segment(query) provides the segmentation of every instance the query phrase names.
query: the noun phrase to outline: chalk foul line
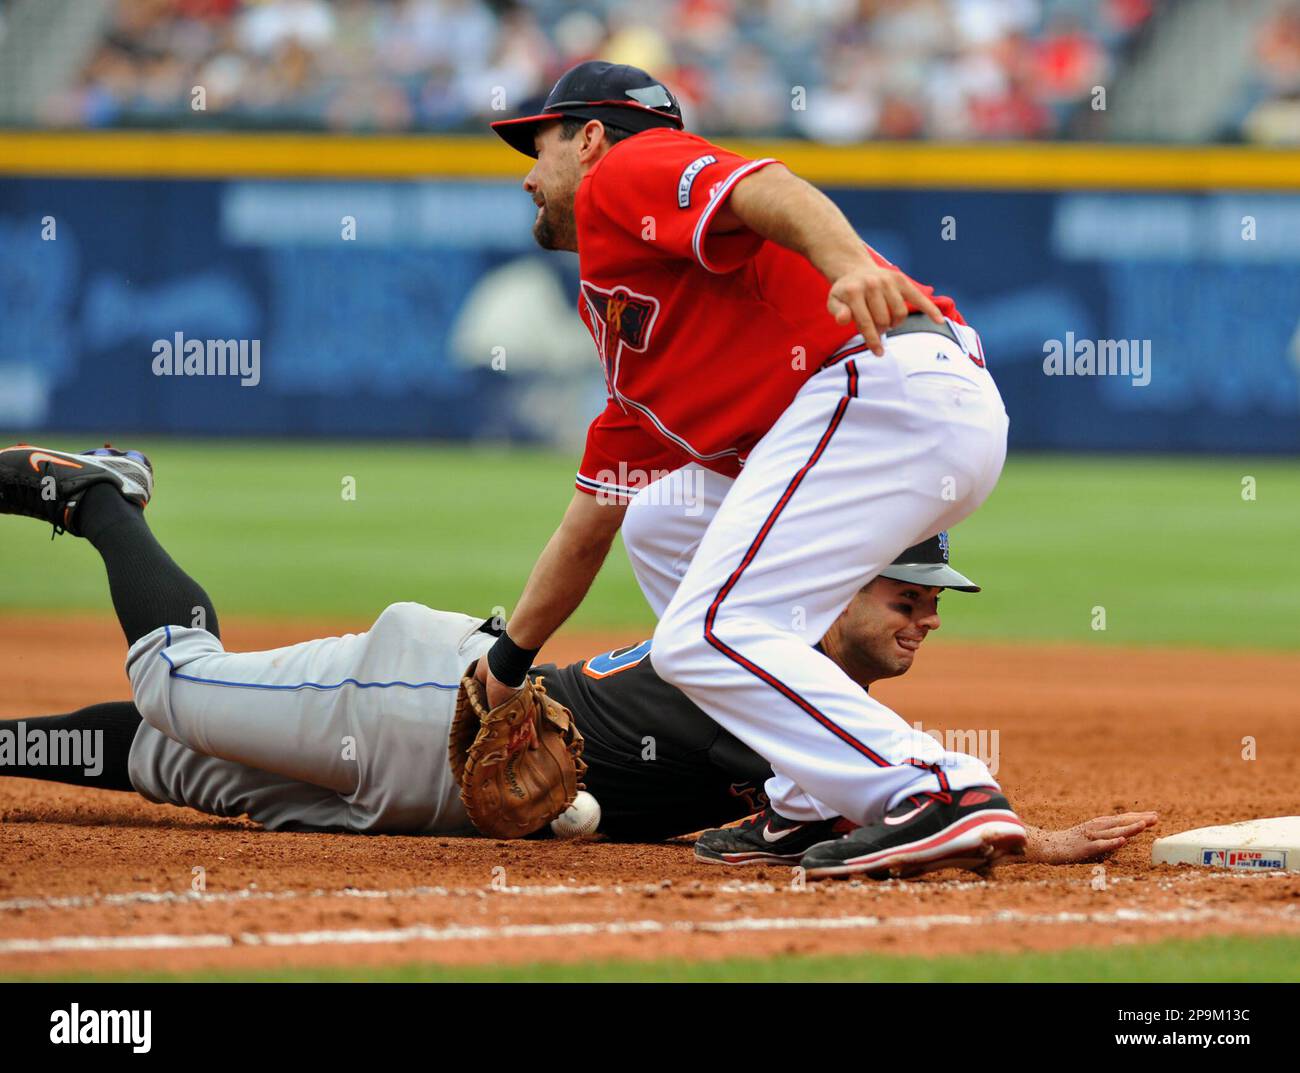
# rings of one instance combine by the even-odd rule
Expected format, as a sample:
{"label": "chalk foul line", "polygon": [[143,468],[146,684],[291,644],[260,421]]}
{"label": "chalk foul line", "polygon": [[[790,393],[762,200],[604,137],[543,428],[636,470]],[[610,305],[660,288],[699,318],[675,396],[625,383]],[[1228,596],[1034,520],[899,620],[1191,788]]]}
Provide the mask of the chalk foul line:
{"label": "chalk foul line", "polygon": [[1122,925],[1128,924],[1163,925],[1210,923],[1283,922],[1300,924],[1300,911],[1291,904],[1280,907],[1218,908],[1209,906],[1156,910],[1125,908],[1104,912],[1027,913],[1015,910],[997,910],[982,914],[941,914],[889,917],[867,916],[837,916],[742,918],[723,921],[657,920],[626,920],[540,924],[462,925],[433,926],[420,924],[384,929],[323,929],[295,932],[243,932],[235,934],[157,934],[114,936],[60,936],[0,941],[0,955],[270,947],[274,948],[483,941],[631,935],[706,934],[800,931],[928,930],[934,928],[1001,926]]}
{"label": "chalk foul line", "polygon": [[[636,884],[553,884],[452,887],[429,885],[391,889],[352,888],[264,891],[254,885],[230,891],[130,891],[62,896],[31,896],[0,899],[0,913],[139,905],[175,906],[327,899],[395,900],[429,898],[472,898],[509,897],[542,898],[605,895],[621,896],[647,893],[770,894],[791,892],[789,883],[729,880],[714,884],[675,885],[669,880]],[[1248,873],[1189,869],[1175,876],[1153,879],[1162,890],[1177,884],[1223,881],[1249,883],[1286,878],[1291,872]],[[829,893],[857,887],[881,892],[892,889],[908,889],[906,881],[851,880],[814,884],[805,889],[810,893]],[[926,891],[988,889],[986,880],[952,879],[926,882]],[[1119,876],[1106,880],[1109,887],[1152,881],[1149,877]],[[1041,879],[1028,882],[1015,880],[1016,889],[1050,886],[1059,881]]]}

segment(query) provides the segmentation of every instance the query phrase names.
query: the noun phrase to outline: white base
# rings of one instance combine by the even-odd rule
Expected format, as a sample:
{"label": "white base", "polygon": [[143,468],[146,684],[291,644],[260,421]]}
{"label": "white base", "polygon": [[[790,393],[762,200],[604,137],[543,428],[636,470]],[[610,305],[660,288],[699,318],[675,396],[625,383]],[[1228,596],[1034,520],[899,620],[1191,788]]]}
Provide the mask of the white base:
{"label": "white base", "polygon": [[1284,870],[1300,873],[1300,815],[1247,821],[1233,824],[1201,828],[1157,839],[1152,846],[1152,863],[1187,864],[1252,872]]}

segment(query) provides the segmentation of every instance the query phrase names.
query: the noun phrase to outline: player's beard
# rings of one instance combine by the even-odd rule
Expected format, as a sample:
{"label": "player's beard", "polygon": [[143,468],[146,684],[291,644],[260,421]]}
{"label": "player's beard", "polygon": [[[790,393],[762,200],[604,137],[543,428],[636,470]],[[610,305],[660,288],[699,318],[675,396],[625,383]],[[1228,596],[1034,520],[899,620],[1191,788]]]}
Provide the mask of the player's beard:
{"label": "player's beard", "polygon": [[914,663],[916,654],[901,651],[893,634],[858,636],[851,639],[838,652],[837,663],[857,684],[864,685],[880,680],[897,677],[906,673]]}
{"label": "player's beard", "polygon": [[547,198],[539,210],[532,229],[534,238],[543,249],[573,251],[577,249],[576,236],[576,226],[572,207],[565,213],[561,208],[561,202]]}
{"label": "player's beard", "polygon": [[[896,651],[878,652],[859,649],[853,653],[853,677],[857,680],[876,681],[900,676],[908,671],[914,662],[914,656],[904,656]],[[892,639],[889,647],[893,648]]]}

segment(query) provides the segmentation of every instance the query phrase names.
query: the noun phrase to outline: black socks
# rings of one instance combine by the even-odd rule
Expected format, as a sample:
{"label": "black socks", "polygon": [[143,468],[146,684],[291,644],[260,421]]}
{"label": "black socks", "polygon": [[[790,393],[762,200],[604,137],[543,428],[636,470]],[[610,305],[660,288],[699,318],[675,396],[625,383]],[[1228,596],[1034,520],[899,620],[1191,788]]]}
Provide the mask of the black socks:
{"label": "black socks", "polygon": [[183,571],[160,545],[146,523],[141,509],[123,499],[113,486],[105,483],[93,486],[86,492],[77,508],[76,523],[81,534],[98,550],[105,564],[113,604],[128,645],[163,625],[201,627],[219,637],[219,623],[209,598],[201,586]]}
{"label": "black socks", "polygon": [[21,777],[102,789],[135,792],[127,773],[131,745],[142,718],[130,700],[95,705],[70,714],[14,720],[0,721],[0,776]]}

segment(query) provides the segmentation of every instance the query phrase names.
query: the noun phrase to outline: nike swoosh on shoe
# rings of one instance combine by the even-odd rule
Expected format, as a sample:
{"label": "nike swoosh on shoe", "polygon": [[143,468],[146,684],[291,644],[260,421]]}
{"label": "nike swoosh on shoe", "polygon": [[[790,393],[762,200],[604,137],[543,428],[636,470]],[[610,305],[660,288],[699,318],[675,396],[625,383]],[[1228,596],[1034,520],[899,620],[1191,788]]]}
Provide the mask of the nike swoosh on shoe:
{"label": "nike swoosh on shoe", "polygon": [[890,826],[899,825],[909,821],[933,804],[933,800],[928,800],[911,811],[901,816],[887,816],[883,818],[883,823]]}

